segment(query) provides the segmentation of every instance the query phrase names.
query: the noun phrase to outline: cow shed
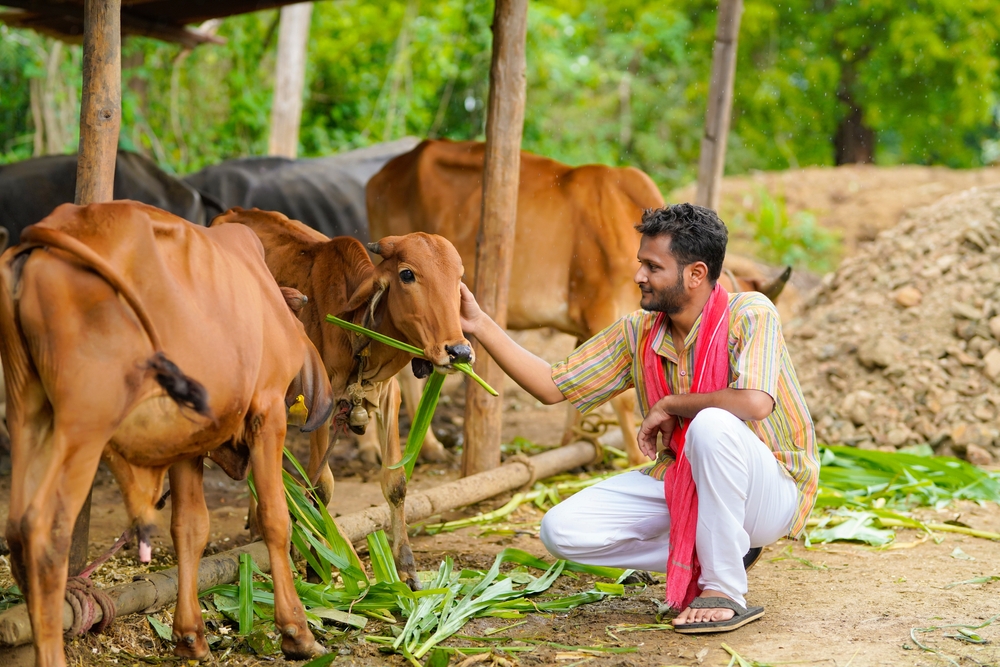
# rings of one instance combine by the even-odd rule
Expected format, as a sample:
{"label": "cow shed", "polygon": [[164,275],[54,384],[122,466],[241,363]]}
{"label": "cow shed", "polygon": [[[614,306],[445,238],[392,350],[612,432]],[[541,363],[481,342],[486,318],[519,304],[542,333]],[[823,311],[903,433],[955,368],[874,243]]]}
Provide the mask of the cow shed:
{"label": "cow shed", "polygon": [[[285,0],[78,0],[1,0],[4,5],[17,9],[0,13],[0,20],[12,26],[30,28],[68,41],[83,42],[84,60],[76,204],[111,201],[121,112],[121,34],[135,34],[178,43],[188,48],[221,39],[186,26],[211,19],[296,4]],[[492,26],[494,36],[487,121],[481,226],[477,242],[477,268],[473,288],[485,311],[504,324],[513,244],[525,99],[525,51],[527,0],[496,0]],[[723,168],[735,66],[735,54],[742,0],[720,0],[719,21],[699,179],[699,203],[710,206],[716,201]],[[500,435],[502,399],[487,400],[473,388],[468,391],[463,475],[469,475],[496,467],[500,462]],[[75,573],[85,566],[89,533],[90,497],[77,520],[69,569]],[[476,370],[495,387],[502,387],[500,370],[487,355],[480,355]]]}
{"label": "cow shed", "polygon": [[[188,48],[220,39],[186,26],[212,19],[295,4],[286,0],[219,0],[211,3],[198,0],[3,0],[3,4],[15,10],[0,12],[0,20],[15,27],[30,28],[66,41],[83,43],[83,77],[76,204],[112,201],[115,159],[121,120],[121,34],[141,35],[178,43]],[[487,135],[488,161],[484,180],[483,229],[479,238],[479,255],[499,260],[478,271],[474,284],[490,315],[505,313],[513,236],[525,92],[525,45],[527,0],[496,0],[493,26],[495,43],[492,63]],[[467,475],[500,465],[500,399],[485,404],[473,402],[469,419],[475,439],[467,439],[463,470]],[[69,567],[73,575],[86,565],[89,539],[90,503],[89,496],[75,524]],[[489,360],[483,355],[479,370],[498,387],[498,369],[484,370]]]}

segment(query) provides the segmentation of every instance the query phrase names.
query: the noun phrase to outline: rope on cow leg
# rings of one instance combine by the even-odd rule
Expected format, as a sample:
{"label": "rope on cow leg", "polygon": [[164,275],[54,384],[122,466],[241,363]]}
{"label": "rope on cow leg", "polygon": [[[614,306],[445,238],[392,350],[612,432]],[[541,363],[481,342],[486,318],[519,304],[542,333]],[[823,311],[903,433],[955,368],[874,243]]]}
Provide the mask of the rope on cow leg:
{"label": "rope on cow leg", "polygon": [[[89,632],[102,633],[113,621],[116,615],[116,608],[110,597],[103,591],[94,586],[88,577],[115,554],[131,537],[134,531],[128,528],[108,551],[85,568],[78,576],[68,578],[66,585],[65,599],[74,613],[71,626],[66,632],[67,636],[82,636]],[[98,605],[101,609],[103,618],[95,623],[96,611]]]}
{"label": "rope on cow leg", "polygon": [[[113,601],[105,592],[95,587],[90,580],[80,577],[72,577],[67,580],[66,589],[66,599],[73,611],[73,620],[70,628],[65,632],[69,636],[82,636],[89,632],[102,633],[113,621],[116,615],[116,609]],[[97,606],[102,610],[102,619],[95,623],[96,611]]]}

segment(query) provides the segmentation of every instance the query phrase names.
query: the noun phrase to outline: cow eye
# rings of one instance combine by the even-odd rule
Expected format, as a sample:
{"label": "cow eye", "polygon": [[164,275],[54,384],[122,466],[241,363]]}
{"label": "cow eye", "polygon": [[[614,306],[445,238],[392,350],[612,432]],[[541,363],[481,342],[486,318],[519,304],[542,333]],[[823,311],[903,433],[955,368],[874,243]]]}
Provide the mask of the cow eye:
{"label": "cow eye", "polygon": [[405,269],[399,272],[400,279],[404,283],[411,283],[415,282],[415,276],[413,272],[409,269]]}

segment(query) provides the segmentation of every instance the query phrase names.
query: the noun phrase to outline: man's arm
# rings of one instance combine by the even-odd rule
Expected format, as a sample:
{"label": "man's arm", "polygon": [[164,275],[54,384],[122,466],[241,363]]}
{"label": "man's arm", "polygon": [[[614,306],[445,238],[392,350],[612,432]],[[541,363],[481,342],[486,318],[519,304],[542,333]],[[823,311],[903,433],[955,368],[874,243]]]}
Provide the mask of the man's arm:
{"label": "man's arm", "polygon": [[775,407],[774,399],[766,392],[760,390],[727,388],[716,392],[665,396],[655,407],[660,407],[669,414],[680,417],[692,418],[703,409],[713,407],[724,409],[744,421],[760,421],[769,416]]}
{"label": "man's arm", "polygon": [[506,374],[543,404],[550,405],[564,401],[565,397],[552,379],[552,368],[550,364],[522,347],[512,340],[479,306],[470,290],[461,283],[461,315],[463,330],[477,339]]}
{"label": "man's arm", "polygon": [[672,395],[665,396],[652,407],[643,421],[638,434],[638,443],[641,451],[651,458],[655,458],[657,434],[663,432],[665,444],[676,424],[676,417],[692,418],[703,409],[713,407],[724,409],[744,421],[757,421],[765,419],[773,411],[775,403],[773,399],[768,393],[759,390],[727,388],[716,392]]}

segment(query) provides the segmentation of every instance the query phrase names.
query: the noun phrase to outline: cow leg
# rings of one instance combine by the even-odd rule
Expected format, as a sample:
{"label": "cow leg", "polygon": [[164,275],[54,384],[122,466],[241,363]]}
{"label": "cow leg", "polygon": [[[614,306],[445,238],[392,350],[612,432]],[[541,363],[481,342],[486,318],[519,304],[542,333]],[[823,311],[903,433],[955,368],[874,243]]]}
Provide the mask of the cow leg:
{"label": "cow leg", "polygon": [[637,439],[637,430],[634,419],[635,403],[635,391],[629,390],[618,396],[611,401],[614,410],[618,419],[622,434],[624,448],[627,455],[630,466],[638,465],[649,461],[648,457],[639,450]]}
{"label": "cow leg", "polygon": [[582,422],[582,415],[572,404],[568,404],[567,409],[565,426],[561,441],[559,446],[565,446],[578,439],[576,430]]}
{"label": "cow leg", "polygon": [[66,664],[63,649],[63,609],[68,568],[68,555],[73,527],[91,486],[104,444],[97,436],[83,428],[77,429],[57,426],[41,447],[24,448],[24,438],[37,442],[43,440],[25,432],[24,428],[13,428],[15,463],[12,478],[11,503],[7,530],[13,571],[21,588],[26,594],[36,653],[36,664],[40,667],[61,667]]}
{"label": "cow leg", "polygon": [[[621,429],[624,449],[628,457],[629,465],[633,466],[650,461],[639,449],[637,442],[637,430],[634,419],[635,401],[634,391],[630,390],[612,399],[611,404],[615,412]],[[560,445],[564,446],[578,439],[576,431],[582,421],[582,416],[571,404],[568,408],[566,425]]]}
{"label": "cow leg", "polygon": [[358,444],[358,455],[362,462],[370,467],[374,467],[379,464],[381,456],[381,446],[379,437],[375,430],[369,424],[364,433],[357,436]]}
{"label": "cow leg", "polygon": [[303,605],[295,590],[288,555],[290,546],[288,509],[282,479],[282,447],[286,431],[284,401],[278,398],[265,413],[250,417],[249,437],[253,440],[249,444],[251,461],[258,498],[258,517],[271,562],[271,574],[274,586],[275,612],[275,624],[282,636],[282,651],[288,659],[304,659],[323,654],[327,651],[316,642],[307,624]]}
{"label": "cow leg", "polygon": [[325,423],[310,434],[310,455],[307,470],[310,479],[316,479],[316,489],[320,502],[329,507],[333,494],[335,481],[329,466],[327,454],[329,447],[333,446],[330,440],[330,429],[331,421],[329,418]]}
{"label": "cow leg", "polygon": [[383,494],[390,507],[390,541],[399,576],[412,590],[418,590],[419,586],[413,554],[409,544],[405,516],[406,477],[404,468],[389,469],[388,466],[398,463],[402,457],[398,427],[398,413],[400,406],[400,396],[398,384],[390,381],[382,395],[380,408],[377,414],[378,428],[378,436],[382,445],[382,466],[381,481]]}
{"label": "cow leg", "polygon": [[172,508],[171,531],[178,563],[178,593],[173,626],[174,654],[183,658],[202,660],[208,658],[210,651],[205,636],[205,627],[198,601],[197,578],[199,562],[209,538],[209,515],[204,496],[203,483],[203,457],[196,457],[175,463],[169,470]]}
{"label": "cow leg", "polygon": [[130,464],[115,451],[112,444],[104,449],[102,460],[111,471],[117,482],[123,498],[131,525],[135,530],[135,535],[138,560],[143,563],[149,563],[151,559],[150,537],[154,527],[155,508],[162,495],[163,480],[167,469],[163,467],[149,468]]}
{"label": "cow leg", "polygon": [[[402,400],[412,425],[418,406],[426,382],[417,378],[413,373],[411,368],[408,364],[396,377],[399,383]],[[421,460],[428,462],[443,462],[449,460],[449,453],[435,435],[432,428],[428,428],[422,447],[420,455]]]}

